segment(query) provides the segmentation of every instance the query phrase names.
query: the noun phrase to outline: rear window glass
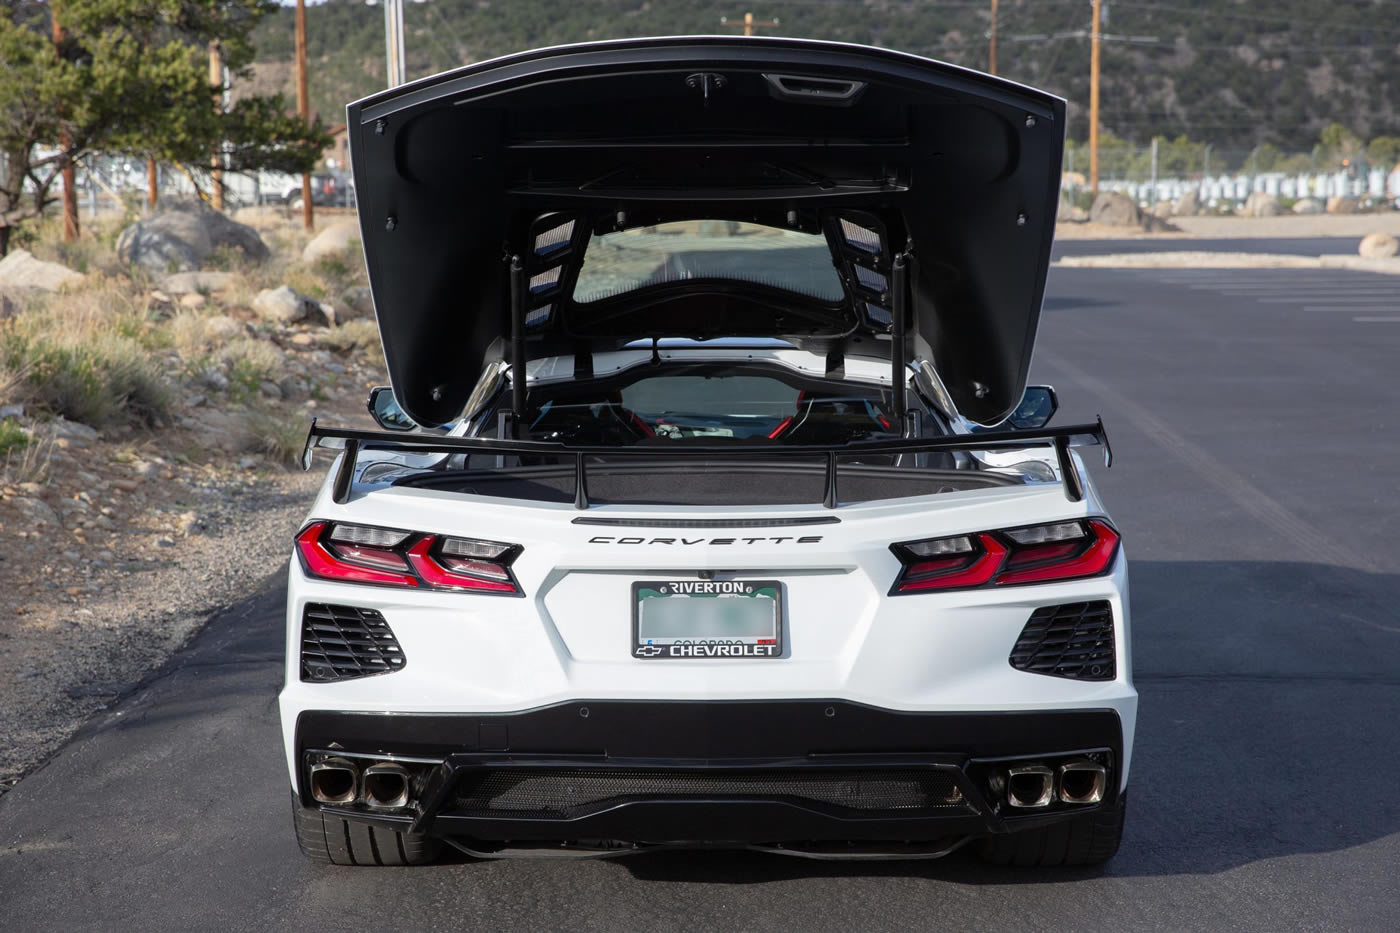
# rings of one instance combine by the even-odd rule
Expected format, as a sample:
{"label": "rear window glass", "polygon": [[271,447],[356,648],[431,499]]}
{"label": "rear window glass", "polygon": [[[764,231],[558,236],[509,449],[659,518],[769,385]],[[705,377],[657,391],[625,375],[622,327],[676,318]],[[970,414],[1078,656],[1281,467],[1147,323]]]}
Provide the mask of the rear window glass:
{"label": "rear window glass", "polygon": [[702,220],[669,223],[604,234],[590,238],[573,292],[574,302],[587,303],[656,285],[690,279],[715,279],[748,282],[779,288],[826,302],[840,302],[845,296],[824,236],[735,221]]}

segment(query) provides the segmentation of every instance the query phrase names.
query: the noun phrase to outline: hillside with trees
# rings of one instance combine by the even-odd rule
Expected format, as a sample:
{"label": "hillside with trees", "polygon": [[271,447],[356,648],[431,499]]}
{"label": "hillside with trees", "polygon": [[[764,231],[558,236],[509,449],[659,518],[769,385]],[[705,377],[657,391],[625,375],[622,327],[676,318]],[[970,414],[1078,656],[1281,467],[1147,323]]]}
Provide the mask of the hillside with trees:
{"label": "hillside with trees", "polygon": [[[1245,152],[1266,143],[1284,151],[1308,151],[1333,122],[1361,140],[1400,135],[1400,6],[1393,0],[1108,0],[1103,49],[1103,127],[1125,141],[1142,145],[1154,137],[1188,137]],[[526,48],[611,37],[732,32],[719,18],[741,19],[746,10],[781,23],[760,33],[867,43],[900,49],[985,70],[991,0],[772,0],[759,5],[699,4],[686,0],[429,0],[405,5],[407,74],[413,78]],[[1000,0],[998,62],[1001,75],[1062,94],[1070,101],[1070,138],[1087,137],[1090,0]],[[357,0],[333,0],[307,8],[312,106],[330,123],[340,122],[343,104],[384,86],[383,8]],[[286,6],[266,18],[254,33],[261,90],[292,90],[293,14]]]}

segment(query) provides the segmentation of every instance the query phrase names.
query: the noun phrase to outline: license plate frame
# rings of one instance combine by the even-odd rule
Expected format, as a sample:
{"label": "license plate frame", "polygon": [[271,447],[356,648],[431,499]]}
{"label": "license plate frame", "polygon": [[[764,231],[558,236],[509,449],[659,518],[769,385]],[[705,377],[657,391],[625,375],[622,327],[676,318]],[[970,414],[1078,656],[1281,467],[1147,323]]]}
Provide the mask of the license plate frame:
{"label": "license plate frame", "polygon": [[[783,587],[778,580],[736,580],[720,581],[671,579],[633,581],[631,588],[631,631],[630,654],[636,660],[732,660],[777,659],[783,657]],[[729,638],[702,635],[644,639],[642,633],[643,604],[651,600],[737,599],[738,598],[772,601],[772,630]]]}

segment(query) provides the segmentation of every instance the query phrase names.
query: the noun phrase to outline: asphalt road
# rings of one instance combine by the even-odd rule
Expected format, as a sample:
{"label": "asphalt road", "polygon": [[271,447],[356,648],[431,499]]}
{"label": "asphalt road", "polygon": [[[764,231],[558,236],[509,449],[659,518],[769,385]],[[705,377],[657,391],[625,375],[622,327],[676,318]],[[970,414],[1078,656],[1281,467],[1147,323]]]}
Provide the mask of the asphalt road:
{"label": "asphalt road", "polygon": [[0,928],[17,931],[63,930],[790,929],[1023,929],[1394,930],[1400,917],[1400,730],[1400,522],[1396,507],[1400,421],[1400,284],[1393,278],[1337,271],[1054,270],[1034,376],[1058,386],[1068,420],[1103,413],[1118,457],[1112,471],[1094,470],[1132,555],[1135,671],[1142,698],[1128,825],[1121,854],[1102,870],[993,870],[960,853],[940,862],[820,863],[751,854],[670,853],[612,861],[449,863],[423,869],[327,868],[303,860],[293,842],[273,704],[281,669],[279,580],[212,622],[195,644],[137,693],[96,719],[48,765],[0,799]]}

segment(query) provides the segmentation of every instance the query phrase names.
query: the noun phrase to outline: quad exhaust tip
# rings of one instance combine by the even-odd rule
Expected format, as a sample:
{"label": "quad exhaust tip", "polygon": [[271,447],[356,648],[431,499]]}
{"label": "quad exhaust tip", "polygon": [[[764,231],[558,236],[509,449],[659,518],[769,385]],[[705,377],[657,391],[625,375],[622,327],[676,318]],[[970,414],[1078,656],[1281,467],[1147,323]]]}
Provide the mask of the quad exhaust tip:
{"label": "quad exhaust tip", "polygon": [[1063,763],[1059,770],[1059,798],[1061,802],[1072,804],[1092,804],[1100,802],[1104,797],[1107,781],[1107,769],[1101,764],[1085,759],[1078,759]]}
{"label": "quad exhaust tip", "polygon": [[1006,795],[1009,806],[1025,809],[1042,808],[1049,806],[1055,795],[1055,771],[1042,764],[1032,764],[1009,767],[1007,774]]}
{"label": "quad exhaust tip", "polygon": [[404,766],[393,762],[378,762],[367,767],[363,774],[363,798],[366,805],[375,809],[395,809],[407,806],[410,799],[410,774]]}
{"label": "quad exhaust tip", "polygon": [[337,805],[352,804],[358,796],[359,782],[359,768],[348,759],[335,757],[312,763],[310,767],[310,789],[312,797],[319,803]]}

